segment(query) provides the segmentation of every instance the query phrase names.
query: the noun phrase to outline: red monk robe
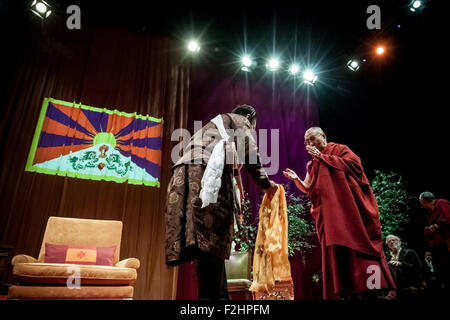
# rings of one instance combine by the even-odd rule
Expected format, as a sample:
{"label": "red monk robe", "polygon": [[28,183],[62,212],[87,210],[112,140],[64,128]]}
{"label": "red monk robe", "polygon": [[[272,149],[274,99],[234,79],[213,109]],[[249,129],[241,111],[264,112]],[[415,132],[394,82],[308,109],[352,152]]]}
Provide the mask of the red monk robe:
{"label": "red monk robe", "polygon": [[433,233],[431,233],[426,230],[425,233],[425,239],[428,245],[433,248],[440,247],[441,244],[447,247],[450,253],[450,201],[443,199],[436,199],[435,201],[433,210],[427,215],[428,225],[438,224],[438,229]]}
{"label": "red monk robe", "polygon": [[308,163],[308,171],[311,183],[308,195],[312,203],[311,213],[315,220],[322,251],[323,299],[337,299],[363,293],[373,289],[395,289],[395,285],[393,280],[383,251],[380,220],[376,200],[364,171],[359,157],[352,152],[347,146],[329,142],[321,152],[320,158]]}

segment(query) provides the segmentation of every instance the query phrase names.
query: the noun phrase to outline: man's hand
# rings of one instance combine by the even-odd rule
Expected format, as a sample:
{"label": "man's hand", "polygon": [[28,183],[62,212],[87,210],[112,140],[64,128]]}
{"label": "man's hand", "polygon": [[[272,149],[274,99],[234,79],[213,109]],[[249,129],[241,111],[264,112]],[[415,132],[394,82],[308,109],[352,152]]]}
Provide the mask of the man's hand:
{"label": "man's hand", "polygon": [[437,224],[432,224],[434,225],[431,225],[427,227],[425,227],[425,233],[433,233],[439,228]]}
{"label": "man's hand", "polygon": [[292,170],[288,168],[284,171],[283,172],[284,176],[289,179],[293,181],[297,180],[298,179],[299,179],[298,175]]}
{"label": "man's hand", "polygon": [[315,158],[320,158],[321,153],[317,148],[313,146],[307,145],[306,148],[307,151],[309,155],[310,155]]}
{"label": "man's hand", "polygon": [[270,183],[271,186],[263,191],[265,191],[265,192],[269,198],[271,200],[278,189],[278,187],[276,183],[271,180]]}
{"label": "man's hand", "polygon": [[392,264],[394,266],[400,266],[403,264],[399,261],[389,261],[389,264]]}

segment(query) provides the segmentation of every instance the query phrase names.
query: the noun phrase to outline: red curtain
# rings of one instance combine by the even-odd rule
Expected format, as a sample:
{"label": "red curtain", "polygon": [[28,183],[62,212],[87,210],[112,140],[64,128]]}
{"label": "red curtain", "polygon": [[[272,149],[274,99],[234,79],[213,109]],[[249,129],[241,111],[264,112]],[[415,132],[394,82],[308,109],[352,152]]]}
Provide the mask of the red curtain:
{"label": "red curtain", "polygon": [[[165,200],[167,184],[170,176],[171,131],[186,125],[189,87],[189,66],[183,62],[182,55],[171,40],[121,28],[117,28],[83,25],[82,30],[70,31],[64,28],[64,22],[60,21],[57,25],[49,24],[41,28],[28,22],[28,29],[23,32],[24,38],[15,41],[15,45],[4,49],[11,59],[7,63],[15,63],[8,66],[7,79],[1,79],[9,85],[1,90],[0,157],[0,243],[13,245],[13,255],[22,253],[37,257],[48,217],[52,216],[120,220],[124,222],[120,258],[135,257],[140,259],[141,263],[135,288],[134,299],[175,299],[176,285],[176,269],[169,269],[165,264]],[[163,118],[163,144],[160,188],[112,182],[85,180],[28,172],[24,170],[44,97],[80,103],[86,105]]]}

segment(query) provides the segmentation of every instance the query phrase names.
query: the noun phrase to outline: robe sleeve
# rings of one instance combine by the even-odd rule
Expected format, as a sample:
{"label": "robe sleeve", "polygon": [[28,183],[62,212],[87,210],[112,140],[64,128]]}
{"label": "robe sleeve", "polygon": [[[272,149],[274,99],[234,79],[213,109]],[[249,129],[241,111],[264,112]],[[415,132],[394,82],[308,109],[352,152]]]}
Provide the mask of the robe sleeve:
{"label": "robe sleeve", "polygon": [[[270,180],[261,162],[260,155],[258,149],[257,144],[253,137],[251,133],[250,123],[246,120],[242,128],[245,134],[245,166],[250,175],[257,185],[262,189],[266,189],[270,187]],[[256,163],[250,163],[250,155],[256,155]]]}
{"label": "robe sleeve", "polygon": [[342,170],[350,174],[356,178],[360,184],[365,185],[370,184],[364,174],[363,168],[359,157],[354,153],[345,145],[341,145],[341,149],[338,155],[333,155],[321,153],[320,159],[327,165],[333,168],[338,170]]}

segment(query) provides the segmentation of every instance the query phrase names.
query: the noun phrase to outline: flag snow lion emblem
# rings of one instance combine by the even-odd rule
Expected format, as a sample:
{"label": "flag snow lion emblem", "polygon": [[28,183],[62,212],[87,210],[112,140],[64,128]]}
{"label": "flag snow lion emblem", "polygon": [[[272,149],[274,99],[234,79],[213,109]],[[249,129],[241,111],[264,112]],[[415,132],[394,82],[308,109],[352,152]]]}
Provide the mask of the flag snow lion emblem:
{"label": "flag snow lion emblem", "polygon": [[139,184],[160,187],[160,178],[163,123],[162,119],[110,110],[86,106],[78,104],[45,97],[26,166],[27,171],[86,179],[113,181],[121,183],[126,181],[131,184]]}

